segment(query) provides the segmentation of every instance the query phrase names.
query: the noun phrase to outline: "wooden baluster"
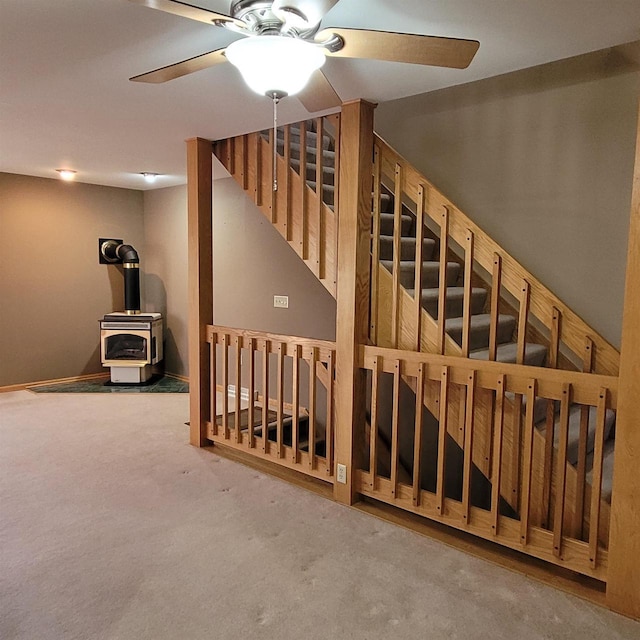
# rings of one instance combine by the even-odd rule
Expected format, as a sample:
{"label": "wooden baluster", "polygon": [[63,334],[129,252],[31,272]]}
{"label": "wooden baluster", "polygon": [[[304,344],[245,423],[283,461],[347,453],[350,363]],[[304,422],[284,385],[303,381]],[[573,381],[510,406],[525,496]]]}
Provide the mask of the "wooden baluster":
{"label": "wooden baluster", "polygon": [[[514,504],[517,508],[520,498],[518,478],[520,477],[521,455],[522,420],[523,398],[522,394],[515,394],[513,406],[513,427],[512,432],[513,436],[511,448],[511,463],[512,489]],[[519,307],[516,362],[516,364],[523,365],[525,361],[526,341],[526,331],[530,302],[530,284],[525,280],[523,280]]]}
{"label": "wooden baluster", "polygon": [[496,396],[494,417],[493,442],[493,461],[491,479],[492,488],[491,507],[492,524],[491,528],[494,536],[499,535],[499,505],[501,489],[501,478],[503,435],[505,388],[505,374],[500,374],[497,379],[496,386]]}
{"label": "wooden baluster", "polygon": [[284,128],[284,161],[285,169],[283,173],[283,188],[285,192],[285,231],[284,236],[287,241],[293,241],[292,228],[291,183],[290,179],[291,163],[291,128],[288,123]]}
{"label": "wooden baluster", "polygon": [[242,166],[241,171],[242,185],[244,191],[248,190],[249,184],[248,152],[248,135],[246,134],[241,137],[241,154]]}
{"label": "wooden baluster", "polygon": [[521,288],[521,293],[519,310],[517,336],[517,350],[516,363],[521,365],[525,363],[526,337],[526,333],[528,318],[530,303],[530,285],[527,280],[523,280]]}
{"label": "wooden baluster", "polygon": [[[605,426],[608,392],[606,388],[601,388],[597,408],[596,426],[593,461],[593,470],[591,492],[590,519],[589,542],[589,559],[591,568],[596,569],[598,562],[598,541],[600,521],[601,497],[601,492],[603,469],[603,451],[605,431]],[[630,535],[634,535],[638,532],[630,532]]]}
{"label": "wooden baluster", "polygon": [[399,340],[399,320],[400,274],[402,223],[402,169],[400,165],[396,163],[395,170],[394,201],[393,255],[392,294],[392,317],[391,325],[392,343],[393,347],[398,348]]}
{"label": "wooden baluster", "polygon": [[229,138],[227,141],[227,148],[226,146],[227,154],[227,167],[231,175],[235,176],[236,171],[235,162],[235,138]]}
{"label": "wooden baluster", "polygon": [[333,245],[333,270],[334,286],[337,285],[337,276],[338,270],[337,266],[338,244],[338,235],[339,197],[339,193],[340,183],[339,179],[340,173],[340,161],[339,144],[341,132],[341,117],[339,112],[335,117],[334,125],[335,129],[334,146],[335,151],[334,160],[334,222]]}
{"label": "wooden baluster", "polygon": [[335,352],[331,350],[327,356],[327,371],[328,385],[326,391],[326,399],[327,403],[326,410],[325,444],[326,467],[326,472],[329,477],[333,474],[333,448],[334,434],[333,432],[334,418],[334,360]]}
{"label": "wooden baluster", "polygon": [[371,409],[370,442],[370,458],[369,462],[370,478],[370,487],[375,490],[376,486],[377,466],[377,442],[379,414],[379,394],[382,369],[382,358],[376,355],[373,360],[372,373]]}
{"label": "wooden baluster", "polygon": [[[547,400],[545,431],[545,447],[543,481],[543,505],[542,503],[543,526],[547,527],[550,519],[550,507],[552,476],[552,468],[555,428],[555,417],[556,409],[555,402],[551,399]],[[557,308],[553,307],[552,312],[552,320],[549,355],[548,360],[549,364],[549,368],[556,368],[558,363],[560,336],[560,327],[561,317],[560,312]]]}
{"label": "wooden baluster", "polygon": [[234,439],[236,444],[241,443],[241,434],[240,436],[241,426],[242,395],[241,378],[242,340],[241,336],[237,335],[234,340],[235,352],[235,411],[234,434]]}
{"label": "wooden baluster", "polygon": [[274,147],[277,147],[277,140],[272,129],[269,130],[269,145],[270,157],[273,159],[270,163],[270,182],[271,186],[270,191],[270,217],[272,225],[277,223],[277,193],[274,189],[276,177],[277,154],[274,155]]}
{"label": "wooden baluster", "polygon": [[262,388],[263,395],[262,418],[262,450],[265,455],[269,453],[268,436],[269,414],[269,365],[270,341],[265,339],[263,345],[263,365]]}
{"label": "wooden baluster", "polygon": [[301,221],[301,238],[300,242],[303,260],[309,259],[309,231],[308,208],[307,164],[307,123],[304,121],[300,123],[300,159],[301,209],[302,218]]}
{"label": "wooden baluster", "polygon": [[497,354],[497,343],[498,323],[501,285],[502,271],[502,257],[498,254],[494,252],[493,263],[492,285],[491,296],[491,307],[490,311],[491,315],[490,326],[489,353],[489,360],[495,361]]}
{"label": "wooden baluster", "polygon": [[424,224],[425,203],[426,189],[425,184],[419,184],[417,190],[416,236],[415,262],[414,285],[414,311],[416,336],[415,347],[416,351],[421,351],[422,310],[422,300],[421,296],[423,287],[423,256]]}
{"label": "wooden baluster", "polygon": [[291,460],[296,465],[299,461],[298,457],[299,445],[299,424],[300,402],[299,396],[300,392],[300,370],[299,370],[301,354],[301,346],[297,344],[293,346],[292,358],[293,356],[292,369],[292,455]]}
{"label": "wooden baluster", "polygon": [[248,365],[249,372],[248,389],[248,438],[247,445],[249,449],[255,448],[254,423],[254,412],[255,390],[255,338],[249,338],[248,343],[248,356],[249,360]]}
{"label": "wooden baluster", "polygon": [[421,471],[422,467],[421,462],[422,435],[423,425],[424,399],[425,372],[426,363],[419,363],[418,368],[418,373],[416,381],[416,391],[414,437],[413,479],[413,506],[420,506],[421,484]]}
{"label": "wooden baluster", "polygon": [[316,367],[318,356],[316,347],[311,347],[309,354],[309,429],[308,433],[309,451],[309,469],[313,471],[315,464],[316,425],[316,388],[317,384]]}
{"label": "wooden baluster", "polygon": [[447,291],[446,280],[446,272],[448,252],[449,221],[450,213],[449,208],[444,206],[442,215],[440,229],[439,280],[438,313],[438,352],[444,355],[445,349],[446,306],[446,295]]}
{"label": "wooden baluster", "polygon": [[448,383],[449,377],[449,370],[448,366],[442,366],[439,402],[438,452],[437,467],[436,508],[439,516],[444,515],[445,490],[445,472],[446,442],[447,432],[449,387]]}
{"label": "wooden baluster", "polygon": [[467,378],[466,393],[466,400],[464,416],[465,418],[463,464],[462,510],[463,512],[463,521],[467,526],[470,522],[471,495],[472,473],[474,425],[475,396],[476,386],[476,370],[471,370]]}
{"label": "wooden baluster", "polygon": [[277,428],[276,432],[277,452],[277,457],[281,459],[284,457],[283,426],[284,412],[284,356],[286,347],[286,343],[280,342],[277,348]]}
{"label": "wooden baluster", "polygon": [[472,280],[474,253],[474,233],[468,228],[465,238],[464,288],[463,309],[462,355],[465,359],[469,357],[470,345],[471,309]]}
{"label": "wooden baluster", "polygon": [[256,187],[255,198],[256,206],[260,207],[263,203],[263,175],[262,152],[263,139],[261,135],[257,133],[256,138],[255,156],[256,172]]}
{"label": "wooden baluster", "polygon": [[372,233],[372,257],[371,262],[370,285],[371,292],[370,301],[371,306],[370,313],[370,337],[373,344],[377,344],[378,340],[378,297],[379,293],[380,231],[381,175],[381,161],[379,145],[375,144],[374,149],[373,182]]}
{"label": "wooden baluster", "polygon": [[213,332],[211,336],[210,349],[210,385],[211,389],[210,396],[210,411],[212,427],[212,433],[214,436],[218,436],[217,413],[217,364],[216,357],[217,333]]}
{"label": "wooden baluster", "polygon": [[222,337],[222,400],[223,408],[222,419],[223,435],[224,439],[229,439],[229,423],[228,425],[229,402],[228,393],[229,379],[228,352],[229,336],[225,333]]}
{"label": "wooden baluster", "polygon": [[525,547],[528,543],[531,490],[531,478],[533,447],[534,429],[534,419],[535,403],[537,392],[537,381],[534,379],[530,379],[527,385],[527,391],[524,444],[523,466],[522,497],[520,527],[520,534],[521,544]]}
{"label": "wooden baluster", "polygon": [[[572,532],[573,538],[582,539],[583,535],[584,511],[584,505],[586,478],[587,445],[588,441],[589,406],[583,405],[580,410],[580,429],[578,449],[578,456],[576,468],[577,473],[576,502],[573,521]],[[594,342],[588,335],[585,339],[585,350],[583,356],[583,363],[582,370],[586,373],[591,373],[593,369]]]}
{"label": "wooden baluster", "polygon": [[569,411],[571,400],[571,385],[565,382],[562,386],[562,397],[561,401],[559,446],[557,454],[556,484],[554,518],[553,521],[553,552],[556,557],[561,557],[562,553],[563,523],[564,508],[566,495],[566,477],[569,420]]}
{"label": "wooden baluster", "polygon": [[317,222],[317,257],[318,277],[323,280],[325,276],[325,259],[326,237],[326,230],[324,216],[323,189],[324,170],[323,155],[324,122],[322,117],[316,119],[316,192],[318,197]]}
{"label": "wooden baluster", "polygon": [[392,497],[397,498],[398,494],[398,479],[399,455],[399,431],[400,427],[399,422],[400,398],[401,367],[401,363],[398,359],[394,364],[393,383],[392,416],[392,431],[391,454],[391,491]]}

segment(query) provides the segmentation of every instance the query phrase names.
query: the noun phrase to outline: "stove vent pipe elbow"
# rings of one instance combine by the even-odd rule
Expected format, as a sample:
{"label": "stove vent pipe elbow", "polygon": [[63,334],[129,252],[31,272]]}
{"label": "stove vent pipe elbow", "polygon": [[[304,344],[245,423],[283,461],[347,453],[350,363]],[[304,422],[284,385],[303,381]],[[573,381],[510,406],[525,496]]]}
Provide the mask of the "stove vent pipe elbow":
{"label": "stove vent pipe elbow", "polygon": [[140,313],[140,290],[139,267],[139,257],[137,251],[129,244],[118,243],[114,241],[108,241],[103,243],[101,250],[102,254],[107,261],[113,263],[122,263],[124,270],[124,294],[125,312],[129,315],[135,315]]}

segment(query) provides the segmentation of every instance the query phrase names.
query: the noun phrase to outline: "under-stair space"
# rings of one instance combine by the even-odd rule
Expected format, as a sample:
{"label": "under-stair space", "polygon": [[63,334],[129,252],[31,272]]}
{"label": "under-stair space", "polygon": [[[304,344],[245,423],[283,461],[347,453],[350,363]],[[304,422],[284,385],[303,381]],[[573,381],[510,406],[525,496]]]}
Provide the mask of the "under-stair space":
{"label": "under-stair space", "polygon": [[[375,133],[371,166],[371,214],[368,306],[369,342],[360,344],[357,365],[366,376],[365,423],[352,426],[357,463],[350,470],[356,492],[595,578],[606,580],[619,353],[475,224]],[[237,431],[224,420],[225,410],[212,406],[209,414],[223,416],[207,426],[210,440],[239,448],[335,484],[335,344],[316,342],[309,352],[306,339],[264,334],[208,325],[212,389],[226,389],[228,375],[239,375],[236,385],[247,387],[254,417]],[[340,270],[337,265],[340,186],[353,172],[340,170],[341,115],[336,114],[281,127],[214,143],[214,153],[308,267],[335,297]],[[300,366],[325,394],[321,400],[301,402]],[[220,365],[221,354],[230,354],[236,368]],[[242,350],[261,355],[263,361],[241,359]],[[314,434],[311,448],[307,434]]]}

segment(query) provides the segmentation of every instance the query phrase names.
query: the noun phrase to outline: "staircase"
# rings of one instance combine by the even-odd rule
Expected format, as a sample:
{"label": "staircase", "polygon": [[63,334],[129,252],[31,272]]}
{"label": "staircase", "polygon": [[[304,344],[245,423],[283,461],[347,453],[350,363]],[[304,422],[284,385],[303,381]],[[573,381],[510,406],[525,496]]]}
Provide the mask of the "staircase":
{"label": "staircase", "polygon": [[[617,376],[617,352],[451,204],[377,137],[373,165],[372,199],[371,342],[381,348],[432,353],[524,367],[523,373],[537,375],[527,367],[582,372],[608,376]],[[460,448],[467,468],[472,468],[489,482],[495,531],[500,515],[518,518],[526,504],[527,517],[535,526],[562,534],[562,519],[574,539],[606,546],[613,463],[615,412],[605,404],[578,390],[577,383],[568,383],[564,396],[547,397],[516,392],[477,388],[473,448],[467,443],[465,403],[471,388],[454,383],[443,396],[443,384],[425,384],[421,394],[425,409],[447,429],[440,431],[440,466],[449,440]],[[272,132],[263,132],[217,143],[213,151],[324,285],[335,296],[339,166],[335,140],[339,137],[340,117],[332,116],[280,128],[276,139],[278,192],[269,191],[274,175],[269,168],[274,141]],[[378,411],[371,407],[372,433],[368,441],[380,444],[368,448],[372,458],[368,471],[372,490],[376,490],[376,456],[385,449],[392,463],[381,475],[391,478],[390,495],[396,500],[398,478],[413,478],[413,504],[418,505],[420,489],[431,471],[418,463],[414,433],[402,433],[398,427],[378,423]],[[596,534],[590,533],[591,489],[594,477],[601,486]],[[540,507],[523,500],[521,475],[529,464],[529,491],[539,497]],[[397,376],[418,396],[418,374]],[[525,439],[527,419],[534,427],[529,446]],[[496,441],[496,406],[500,405],[500,433]],[[441,489],[438,499],[442,508],[448,495]],[[414,457],[400,453],[409,446]],[[561,481],[561,499],[556,496]]]}

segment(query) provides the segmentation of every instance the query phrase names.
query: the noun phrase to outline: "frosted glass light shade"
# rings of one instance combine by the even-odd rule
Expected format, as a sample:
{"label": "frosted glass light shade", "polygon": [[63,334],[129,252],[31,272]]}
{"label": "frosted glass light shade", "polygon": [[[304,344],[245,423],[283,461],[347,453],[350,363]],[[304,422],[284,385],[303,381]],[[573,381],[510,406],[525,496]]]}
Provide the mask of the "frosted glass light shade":
{"label": "frosted glass light shade", "polygon": [[313,72],[324,64],[325,56],[320,47],[296,38],[280,36],[254,36],[235,41],[226,48],[225,54],[228,60],[239,69],[247,85],[255,92],[262,95],[270,95],[275,92],[293,95],[304,88]]}

